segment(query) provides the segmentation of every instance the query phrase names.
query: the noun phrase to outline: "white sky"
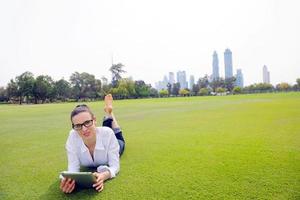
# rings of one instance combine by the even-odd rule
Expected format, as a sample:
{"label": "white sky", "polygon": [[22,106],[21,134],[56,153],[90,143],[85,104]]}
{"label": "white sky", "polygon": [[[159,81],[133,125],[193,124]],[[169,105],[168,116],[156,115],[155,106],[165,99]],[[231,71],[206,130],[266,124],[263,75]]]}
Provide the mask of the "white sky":
{"label": "white sky", "polygon": [[219,55],[220,75],[224,77],[224,50],[229,47],[233,54],[233,63],[234,75],[237,68],[241,68],[244,75],[244,81],[246,85],[256,82],[262,82],[262,68],[264,64],[269,68],[272,84],[285,81],[293,84],[300,74],[300,1],[294,0],[197,0],[193,1],[157,0],[146,1],[142,0],[46,0],[0,0],[0,85],[5,86],[10,79],[26,71],[30,71],[36,75],[47,74],[57,80],[63,77],[67,80],[74,71],[92,73],[98,78],[111,76],[108,70],[111,65],[112,53],[114,58],[114,63],[123,63],[127,72],[124,77],[131,76],[136,80],[142,79],[154,86],[154,82],[162,80],[164,75],[171,71],[186,70],[188,77],[193,74],[196,80],[201,76],[212,73],[212,54],[215,49]]}

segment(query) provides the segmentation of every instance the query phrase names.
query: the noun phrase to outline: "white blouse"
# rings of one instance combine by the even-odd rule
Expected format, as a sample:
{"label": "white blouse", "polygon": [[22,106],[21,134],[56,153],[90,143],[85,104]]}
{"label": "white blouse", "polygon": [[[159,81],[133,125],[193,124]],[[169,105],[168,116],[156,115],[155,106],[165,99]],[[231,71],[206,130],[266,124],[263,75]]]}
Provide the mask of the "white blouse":
{"label": "white blouse", "polygon": [[71,130],[68,138],[66,143],[66,147],[68,160],[68,172],[80,172],[80,166],[89,167],[97,167],[97,172],[103,172],[109,170],[110,172],[111,178],[115,177],[118,172],[120,168],[119,161],[119,145],[113,131],[107,127],[96,127],[96,143],[92,158],[88,149],[85,145],[82,139],[79,135],[75,130]]}

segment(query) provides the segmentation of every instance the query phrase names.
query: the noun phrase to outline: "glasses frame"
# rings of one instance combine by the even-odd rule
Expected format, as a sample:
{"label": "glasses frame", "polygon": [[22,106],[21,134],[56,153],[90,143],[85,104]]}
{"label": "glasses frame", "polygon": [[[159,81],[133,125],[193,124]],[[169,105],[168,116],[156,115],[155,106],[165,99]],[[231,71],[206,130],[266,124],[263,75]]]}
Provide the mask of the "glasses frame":
{"label": "glasses frame", "polygon": [[[72,122],[72,128],[77,131],[83,130],[82,129],[82,127],[85,126],[87,128],[91,127],[93,125],[93,121],[94,121],[92,118],[91,120],[87,120],[81,124],[73,124]],[[78,129],[74,127],[76,126],[80,126],[80,128]],[[88,125],[91,121],[92,123],[89,125]]]}

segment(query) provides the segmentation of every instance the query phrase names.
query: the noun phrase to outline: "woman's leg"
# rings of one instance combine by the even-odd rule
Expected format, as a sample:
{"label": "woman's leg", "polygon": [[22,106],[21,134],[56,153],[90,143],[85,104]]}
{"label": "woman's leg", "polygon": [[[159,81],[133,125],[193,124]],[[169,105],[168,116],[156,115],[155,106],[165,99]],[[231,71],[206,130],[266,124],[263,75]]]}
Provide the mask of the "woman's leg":
{"label": "woman's leg", "polygon": [[112,103],[113,99],[111,95],[111,94],[107,95],[106,94],[104,101],[105,101],[105,105],[104,110],[106,114],[105,118],[104,116],[103,124],[101,125],[105,126],[110,127],[114,132],[119,144],[120,148],[119,154],[122,155],[125,149],[125,141],[123,137],[121,129],[117,122],[117,121],[112,111]]}

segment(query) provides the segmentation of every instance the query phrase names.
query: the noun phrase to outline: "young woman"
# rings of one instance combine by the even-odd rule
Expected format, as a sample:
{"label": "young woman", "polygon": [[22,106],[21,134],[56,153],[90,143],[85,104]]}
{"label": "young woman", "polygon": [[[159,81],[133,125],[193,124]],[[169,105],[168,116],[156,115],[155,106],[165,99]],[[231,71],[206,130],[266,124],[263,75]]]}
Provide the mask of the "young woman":
{"label": "young woman", "polygon": [[[81,166],[98,168],[94,174],[96,177],[96,181],[92,186],[99,192],[103,190],[105,180],[115,177],[119,170],[119,158],[124,151],[125,145],[125,141],[122,135],[122,132],[113,113],[113,109],[112,105],[113,99],[111,94],[105,96],[105,105],[104,110],[106,114],[103,121],[102,127],[96,127],[96,118],[87,105],[77,105],[71,113],[72,130],[70,132],[66,143],[66,147],[68,159],[68,172],[79,172]],[[60,185],[61,190],[66,193],[70,193],[75,189],[76,185],[74,180],[62,178]]]}

